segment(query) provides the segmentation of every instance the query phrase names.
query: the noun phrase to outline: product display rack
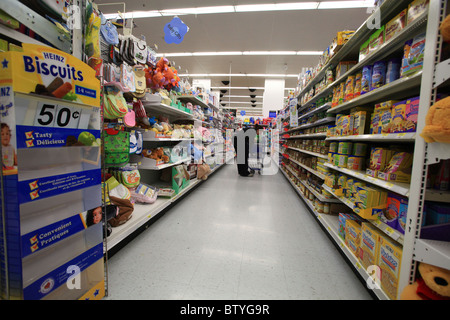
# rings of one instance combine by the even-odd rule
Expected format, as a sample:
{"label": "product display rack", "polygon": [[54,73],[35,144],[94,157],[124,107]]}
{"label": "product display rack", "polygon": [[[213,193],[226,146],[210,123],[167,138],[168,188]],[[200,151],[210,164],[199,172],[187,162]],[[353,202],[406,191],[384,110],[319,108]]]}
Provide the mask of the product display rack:
{"label": "product display rack", "polygon": [[[326,111],[329,118],[334,114],[344,114],[354,107],[373,105],[378,102],[393,99],[403,99],[413,96],[420,96],[419,112],[416,132],[410,132],[383,134],[371,134],[344,136],[332,136],[320,133],[297,134],[299,127],[289,129],[286,141],[309,138],[331,141],[340,141],[397,144],[414,147],[414,159],[411,180],[420,182],[411,184],[386,181],[368,176],[365,171],[358,171],[340,167],[326,162],[326,167],[334,171],[360,180],[380,188],[408,197],[407,225],[404,234],[377,220],[367,220],[379,230],[403,246],[400,272],[398,283],[397,299],[405,286],[415,281],[417,262],[424,262],[446,268],[450,266],[450,247],[448,242],[420,239],[420,233],[423,217],[424,201],[448,202],[448,192],[426,189],[426,181],[428,165],[450,157],[450,149],[447,144],[437,143],[426,144],[419,134],[423,129],[427,112],[430,106],[435,102],[439,86],[432,87],[438,76],[440,84],[446,80],[448,76],[441,80],[445,63],[440,63],[442,41],[438,30],[440,23],[446,15],[446,1],[431,0],[428,9],[407,26],[399,33],[360,61],[343,75],[297,108],[299,113],[309,107],[320,99],[326,97],[332,93],[333,88],[343,82],[350,75],[356,74],[363,66],[385,58],[403,49],[405,41],[426,31],[425,57],[422,71],[410,76],[401,78],[349,101],[331,108],[326,103],[300,116],[299,119],[306,118],[318,112]],[[373,31],[367,28],[377,13],[375,12],[355,33],[305,87],[300,92],[297,98],[299,102],[317,84],[325,77],[326,70],[330,67],[335,67],[341,61],[357,59],[359,48]],[[337,235],[338,225],[337,216],[318,213],[293,182],[289,180],[337,246],[353,265],[354,271],[364,279],[372,280],[357,259],[348,249],[342,239]],[[392,19],[399,12],[407,7],[411,1],[384,1],[379,9],[381,13],[382,25]],[[325,184],[321,187],[352,210],[356,207],[350,200],[337,194]],[[381,290],[371,291],[380,299],[393,299]],[[287,173],[282,170],[283,174],[289,179]],[[296,174],[288,169],[291,176]]]}

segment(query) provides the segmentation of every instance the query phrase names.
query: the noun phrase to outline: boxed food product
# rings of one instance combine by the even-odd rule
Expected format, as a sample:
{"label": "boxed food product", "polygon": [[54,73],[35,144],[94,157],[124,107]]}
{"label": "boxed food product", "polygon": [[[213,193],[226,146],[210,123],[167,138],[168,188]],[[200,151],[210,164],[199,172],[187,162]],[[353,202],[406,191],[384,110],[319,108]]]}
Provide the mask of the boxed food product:
{"label": "boxed food product", "polygon": [[367,222],[363,222],[361,226],[361,236],[360,253],[359,258],[360,262],[365,269],[372,265],[378,265],[378,253],[380,244],[379,239],[381,232],[375,227],[371,224]]}
{"label": "boxed food product", "polygon": [[420,100],[420,97],[416,97],[411,99],[406,100],[405,113],[405,119],[403,127],[403,132],[416,132],[416,129],[418,117],[418,112]]}
{"label": "boxed food product", "polygon": [[367,41],[363,43],[360,47],[359,58],[359,62],[361,62],[369,53],[369,47],[370,39],[367,40]]}
{"label": "boxed food product", "polygon": [[426,37],[425,33],[424,33],[417,36],[413,39],[408,41],[405,43],[404,56],[402,62],[401,72],[400,76],[405,77],[410,76],[422,70],[423,66],[423,62],[425,46]]}
{"label": "boxed food product", "polygon": [[384,170],[385,167],[387,163],[390,160],[392,152],[390,150],[383,148],[378,147],[374,147],[371,149],[370,162],[369,168],[375,170],[379,171],[380,170]]}
{"label": "boxed food product", "polygon": [[407,9],[404,9],[395,17],[386,24],[385,31],[385,40],[386,42],[392,38],[404,29],[406,25]]}
{"label": "boxed food product", "polygon": [[362,73],[358,73],[355,75],[354,88],[354,98],[356,98],[360,96],[361,94],[361,87]]}
{"label": "boxed food product", "polygon": [[385,85],[386,79],[386,62],[384,61],[379,61],[374,63],[372,73],[372,78],[370,88],[371,91],[381,87]]}
{"label": "boxed food product", "polygon": [[339,142],[338,147],[338,151],[337,151],[339,154],[350,155],[352,154],[352,148],[353,144],[350,142]]}
{"label": "boxed food product", "polygon": [[398,219],[400,214],[400,210],[401,202],[408,199],[394,193],[388,193],[387,204],[387,208],[380,217],[380,220],[387,225],[394,229],[398,229],[399,228],[398,223]]}
{"label": "boxed food product", "polygon": [[338,234],[345,242],[346,232],[346,221],[349,220],[361,220],[356,214],[346,213],[339,213],[339,218],[338,216],[339,223],[339,227]]}
{"label": "boxed food product", "polygon": [[360,245],[361,239],[361,222],[360,220],[346,219],[345,224],[345,243],[346,245],[353,254],[357,257],[359,256]]}
{"label": "boxed food product", "polygon": [[351,154],[352,156],[361,157],[365,157],[367,153],[367,147],[368,145],[364,143],[354,143],[353,146]]}
{"label": "boxed food product", "polygon": [[357,187],[357,192],[355,196],[356,200],[356,205],[361,209],[367,209],[379,206],[380,204],[380,199],[381,191],[375,188],[368,186]]}
{"label": "boxed food product", "polygon": [[337,166],[341,168],[346,168],[347,166],[348,159],[348,155],[337,155],[339,156],[338,161],[338,162]]}
{"label": "boxed food product", "polygon": [[349,156],[347,162],[347,169],[358,171],[364,170],[365,161],[365,157],[355,156]]}
{"label": "boxed food product", "polygon": [[354,97],[354,88],[355,76],[348,76],[345,82],[345,95],[344,97],[345,101],[349,101],[353,99]]}
{"label": "boxed food product", "polygon": [[355,32],[354,30],[344,30],[346,31],[341,31],[337,33],[337,45],[340,46],[344,44],[352,37]]}
{"label": "boxed food product", "polygon": [[384,108],[386,109],[381,109],[378,111],[380,118],[380,130],[382,134],[387,133],[391,133],[392,121],[392,112],[391,108]]}
{"label": "boxed food product", "polygon": [[363,67],[361,81],[361,95],[366,93],[370,91],[371,83],[372,71],[373,67],[372,65],[368,65]]}
{"label": "boxed food product", "polygon": [[358,111],[353,114],[353,129],[352,134],[355,135],[364,135],[366,132],[366,125],[367,127],[369,123],[368,121],[367,112],[365,111]]}
{"label": "boxed food product", "polygon": [[401,60],[400,58],[393,58],[388,61],[386,73],[386,84],[388,84],[400,78]]}
{"label": "boxed food product", "polygon": [[391,300],[396,300],[398,292],[398,285],[401,266],[402,254],[403,249],[401,245],[391,239],[386,235],[381,234],[379,238],[378,261],[378,265],[381,270],[381,277],[380,281],[382,289]]}
{"label": "boxed food product", "polygon": [[417,18],[424,12],[428,9],[429,4],[429,0],[415,0],[410,3],[408,7],[407,20],[407,25],[408,25]]}
{"label": "boxed food product", "polygon": [[382,27],[378,29],[370,36],[369,41],[369,52],[371,52],[377,50],[385,41],[385,26],[383,25]]}
{"label": "boxed food product", "polygon": [[380,134],[381,132],[381,122],[380,113],[378,112],[376,112],[372,114],[371,119],[370,130],[370,134]]}
{"label": "boxed food product", "polygon": [[340,78],[352,68],[356,65],[356,62],[354,61],[342,61],[337,65],[336,69],[336,73],[335,78],[338,79]]}
{"label": "boxed food product", "polygon": [[404,126],[406,118],[406,100],[402,101],[395,104],[394,105],[392,109],[391,130],[392,133],[397,133],[404,132]]}
{"label": "boxed food product", "polygon": [[378,172],[378,178],[384,180],[389,181],[393,181],[403,183],[409,183],[411,178],[411,174],[413,158],[413,154],[406,152],[395,152],[392,156],[388,163],[388,164],[384,170]]}

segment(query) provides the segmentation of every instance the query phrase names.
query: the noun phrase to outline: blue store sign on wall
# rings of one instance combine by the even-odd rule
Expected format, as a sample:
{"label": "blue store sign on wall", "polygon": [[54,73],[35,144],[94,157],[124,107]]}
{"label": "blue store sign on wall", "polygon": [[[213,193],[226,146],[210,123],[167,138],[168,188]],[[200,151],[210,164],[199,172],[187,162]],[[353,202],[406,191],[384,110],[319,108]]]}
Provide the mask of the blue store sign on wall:
{"label": "blue store sign on wall", "polygon": [[164,26],[165,38],[164,38],[166,43],[171,44],[171,43],[180,44],[183,40],[186,33],[188,32],[189,28],[182,20],[177,17],[174,17],[171,21]]}

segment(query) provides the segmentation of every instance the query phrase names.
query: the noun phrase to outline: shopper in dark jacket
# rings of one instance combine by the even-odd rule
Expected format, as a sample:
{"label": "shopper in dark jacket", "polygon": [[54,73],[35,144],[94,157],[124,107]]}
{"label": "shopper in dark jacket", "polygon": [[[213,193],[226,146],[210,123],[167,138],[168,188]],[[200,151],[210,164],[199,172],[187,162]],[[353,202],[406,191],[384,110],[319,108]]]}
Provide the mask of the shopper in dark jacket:
{"label": "shopper in dark jacket", "polygon": [[254,130],[247,127],[241,130],[236,131],[234,137],[234,146],[236,153],[236,159],[238,171],[239,175],[246,177],[251,177],[254,175],[254,171],[249,170],[248,161],[250,150],[254,141],[256,134]]}

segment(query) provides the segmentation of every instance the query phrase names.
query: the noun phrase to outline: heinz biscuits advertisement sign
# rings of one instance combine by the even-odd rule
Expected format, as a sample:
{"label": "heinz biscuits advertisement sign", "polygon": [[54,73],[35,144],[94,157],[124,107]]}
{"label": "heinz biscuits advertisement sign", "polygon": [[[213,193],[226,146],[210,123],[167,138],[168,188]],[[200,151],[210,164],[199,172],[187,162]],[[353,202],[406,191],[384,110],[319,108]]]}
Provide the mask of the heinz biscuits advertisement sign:
{"label": "heinz biscuits advertisement sign", "polygon": [[0,53],[0,60],[2,64],[0,79],[3,83],[9,80],[12,82],[13,90],[16,92],[36,94],[76,102],[93,106],[99,106],[100,84],[99,80],[95,76],[95,71],[82,61],[64,52],[45,46],[23,43],[24,52],[10,52]]}

